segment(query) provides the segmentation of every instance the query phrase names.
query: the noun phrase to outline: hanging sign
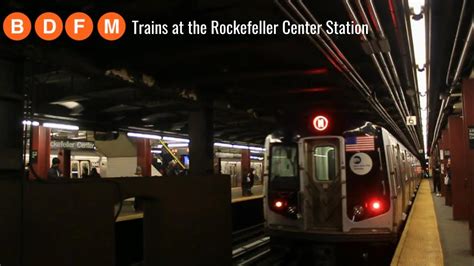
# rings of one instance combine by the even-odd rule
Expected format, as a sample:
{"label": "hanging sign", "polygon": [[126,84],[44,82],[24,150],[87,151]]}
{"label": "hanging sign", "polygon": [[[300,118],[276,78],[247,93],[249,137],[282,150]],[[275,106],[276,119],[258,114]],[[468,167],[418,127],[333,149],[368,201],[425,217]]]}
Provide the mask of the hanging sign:
{"label": "hanging sign", "polygon": [[469,145],[470,149],[474,149],[474,126],[469,126],[468,129],[468,133]]}
{"label": "hanging sign", "polygon": [[406,124],[409,126],[413,126],[417,125],[417,117],[415,116],[407,116],[406,119]]}

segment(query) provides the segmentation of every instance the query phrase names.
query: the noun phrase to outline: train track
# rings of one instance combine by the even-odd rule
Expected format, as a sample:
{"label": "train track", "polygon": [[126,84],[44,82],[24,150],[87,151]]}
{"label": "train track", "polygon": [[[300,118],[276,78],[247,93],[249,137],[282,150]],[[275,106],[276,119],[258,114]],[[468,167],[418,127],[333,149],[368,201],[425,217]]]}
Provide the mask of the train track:
{"label": "train track", "polygon": [[253,265],[267,257],[271,253],[270,246],[270,238],[264,234],[264,229],[263,224],[257,224],[257,225],[240,230],[233,233],[233,248],[232,255],[233,265]]}

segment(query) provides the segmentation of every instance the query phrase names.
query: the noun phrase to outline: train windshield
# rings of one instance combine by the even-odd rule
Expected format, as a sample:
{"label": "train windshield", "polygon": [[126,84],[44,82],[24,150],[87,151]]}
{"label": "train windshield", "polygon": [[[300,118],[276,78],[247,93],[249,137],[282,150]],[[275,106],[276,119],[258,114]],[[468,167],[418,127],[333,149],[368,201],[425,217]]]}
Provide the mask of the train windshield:
{"label": "train windshield", "polygon": [[297,163],[297,147],[295,146],[277,145],[273,145],[271,152],[271,166],[270,177],[272,181],[277,178],[284,177],[291,177],[293,178],[298,176],[297,171],[298,170]]}
{"label": "train windshield", "polygon": [[270,170],[269,174],[270,180],[270,186],[274,189],[296,189],[299,187],[298,168],[298,158],[297,160],[298,150],[296,144],[292,145],[284,144],[275,144],[271,146],[270,161]]}

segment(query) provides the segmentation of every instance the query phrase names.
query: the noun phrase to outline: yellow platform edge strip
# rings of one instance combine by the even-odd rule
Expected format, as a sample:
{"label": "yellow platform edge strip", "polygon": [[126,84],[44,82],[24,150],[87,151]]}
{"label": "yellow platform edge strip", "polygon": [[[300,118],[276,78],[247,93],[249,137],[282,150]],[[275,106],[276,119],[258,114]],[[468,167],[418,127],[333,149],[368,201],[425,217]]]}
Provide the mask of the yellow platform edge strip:
{"label": "yellow platform edge strip", "polygon": [[[422,195],[419,195],[422,189],[428,191],[427,197],[428,197],[434,212],[435,212],[434,208],[434,204],[429,187],[429,181],[424,178],[420,184],[412,209],[410,212],[408,219],[401,237],[398,244],[394,255],[390,265],[393,266],[404,265],[400,264],[400,260],[409,230],[413,216],[417,207],[417,202]],[[434,215],[434,221],[437,237],[440,253],[441,258],[437,265],[444,265],[444,260],[440,238],[439,233],[439,227],[438,227],[436,214]],[[424,230],[424,228],[420,228],[416,230]],[[428,186],[428,188],[425,187]]]}
{"label": "yellow platform edge strip", "polygon": [[142,219],[143,217],[143,213],[136,213],[134,214],[122,215],[117,218],[116,222],[129,221],[129,220]]}
{"label": "yellow platform edge strip", "polygon": [[255,199],[263,198],[263,195],[257,195],[255,196],[251,196],[243,197],[232,199],[231,203],[232,202],[233,203],[247,201]]}

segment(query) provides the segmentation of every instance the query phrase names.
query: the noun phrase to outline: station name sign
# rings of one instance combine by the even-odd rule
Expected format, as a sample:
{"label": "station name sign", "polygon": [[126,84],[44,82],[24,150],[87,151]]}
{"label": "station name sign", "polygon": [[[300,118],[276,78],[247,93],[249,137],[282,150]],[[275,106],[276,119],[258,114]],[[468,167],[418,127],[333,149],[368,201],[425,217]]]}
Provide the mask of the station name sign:
{"label": "station name sign", "polygon": [[78,150],[95,150],[95,146],[94,142],[88,141],[81,141],[61,140],[52,140],[50,145],[51,149],[57,149]]}

